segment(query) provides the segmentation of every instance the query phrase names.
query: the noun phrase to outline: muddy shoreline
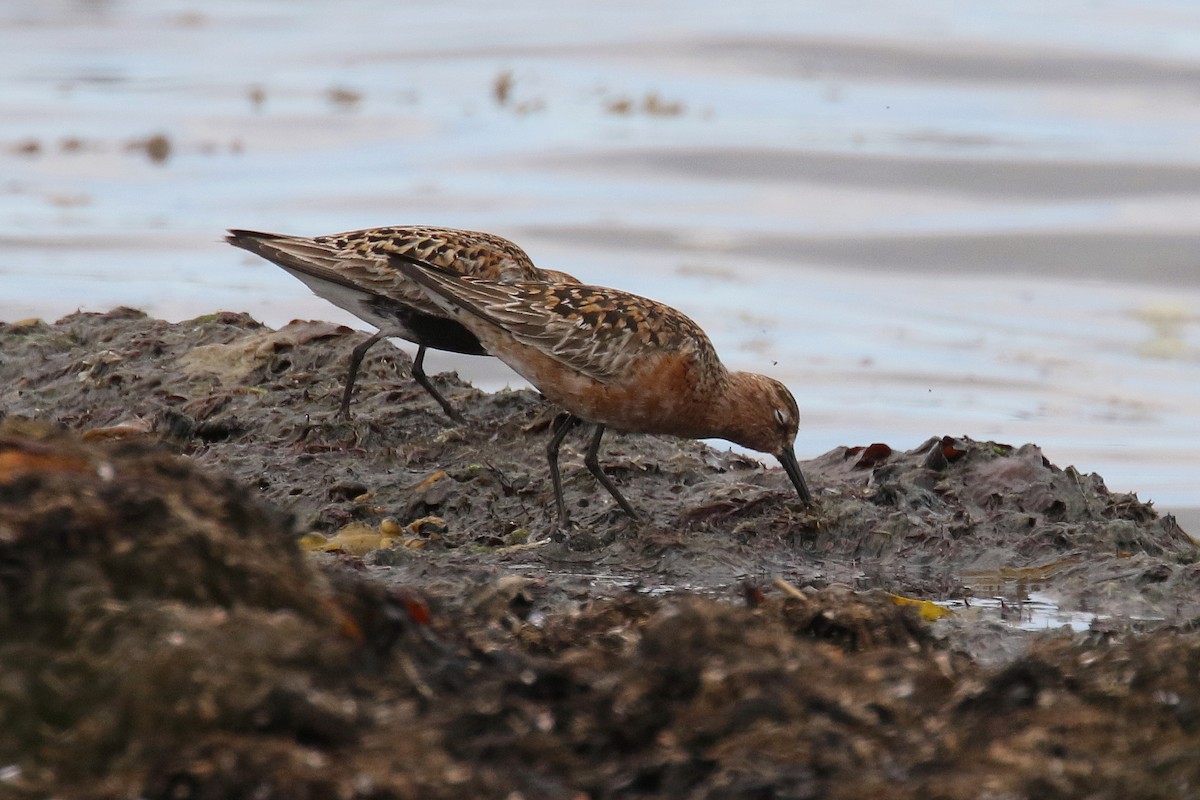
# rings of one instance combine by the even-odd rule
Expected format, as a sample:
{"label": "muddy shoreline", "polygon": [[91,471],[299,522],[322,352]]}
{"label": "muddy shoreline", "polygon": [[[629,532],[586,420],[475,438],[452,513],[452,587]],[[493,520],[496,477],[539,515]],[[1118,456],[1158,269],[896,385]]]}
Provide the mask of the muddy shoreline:
{"label": "muddy shoreline", "polygon": [[[982,442],[938,430],[911,452],[863,441],[801,460],[818,505],[804,510],[780,470],[694,442],[613,435],[601,461],[647,522],[627,521],[583,467],[581,432],[563,446],[565,491],[579,530],[556,533],[543,449],[555,411],[530,390],[484,394],[446,374],[435,379],[469,421],[455,427],[407,376],[408,356],[380,345],[365,361],[349,422],[335,417],[348,351],[366,335],[330,323],[298,322],[273,331],[244,315],[221,312],[174,325],[126,308],[102,313],[0,325],[0,590],[7,610],[0,620],[0,700],[13,724],[0,738],[0,781],[23,797],[219,797],[265,786],[266,796],[359,797],[858,797],[871,790],[899,797],[1179,796],[1199,790],[1200,700],[1200,548],[1177,524],[1134,495],[1109,492],[1100,476],[1050,464],[1034,444]],[[1005,596],[1010,614],[1034,591],[1093,620],[1086,630],[1033,634],[1006,623],[980,600]],[[939,600],[950,607],[898,604],[890,595]]]}

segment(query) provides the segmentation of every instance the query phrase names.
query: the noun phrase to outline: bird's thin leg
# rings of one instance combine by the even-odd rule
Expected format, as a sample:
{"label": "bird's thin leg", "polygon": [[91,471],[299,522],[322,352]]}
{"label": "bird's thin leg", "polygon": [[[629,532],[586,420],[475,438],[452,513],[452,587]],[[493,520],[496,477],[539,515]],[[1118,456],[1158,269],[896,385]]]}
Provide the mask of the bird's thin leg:
{"label": "bird's thin leg", "polygon": [[598,424],[585,456],[584,462],[590,472],[610,494],[617,502],[625,513],[635,521],[639,520],[639,515],[622,495],[612,481],[604,472],[599,462],[598,455],[601,439],[605,431],[605,426]]}
{"label": "bird's thin leg", "polygon": [[345,419],[350,419],[349,407],[353,388],[360,366],[368,350],[384,337],[382,330],[361,343],[353,349],[348,373],[339,411],[340,416]]}
{"label": "bird's thin leg", "polygon": [[570,523],[564,499],[560,472],[558,462],[560,446],[567,433],[581,421],[572,415],[566,414],[554,432],[547,445],[546,453],[549,464],[552,484],[555,495],[560,527],[566,529]]}
{"label": "bird's thin leg", "polygon": [[466,420],[453,407],[436,389],[423,370],[423,360],[427,349],[425,345],[419,345],[417,354],[413,361],[412,374],[414,380],[424,388],[439,404],[447,416],[456,423],[465,424]]}

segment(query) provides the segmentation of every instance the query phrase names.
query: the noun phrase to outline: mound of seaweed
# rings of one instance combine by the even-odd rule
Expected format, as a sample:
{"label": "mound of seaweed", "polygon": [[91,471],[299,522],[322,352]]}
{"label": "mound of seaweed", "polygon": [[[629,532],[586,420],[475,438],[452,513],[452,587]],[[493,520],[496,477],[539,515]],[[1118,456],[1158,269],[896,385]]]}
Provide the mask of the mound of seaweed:
{"label": "mound of seaweed", "polygon": [[[147,798],[686,797],[1179,797],[1200,791],[1199,573],[1194,542],[1135,496],[1109,493],[1099,477],[1053,466],[1038,449],[938,436],[904,453],[883,445],[840,448],[803,464],[820,497],[815,509],[800,508],[779,471],[691,442],[615,436],[603,459],[650,522],[635,526],[615,512],[576,458],[567,462],[568,490],[582,529],[551,536],[544,459],[545,430],[555,412],[530,391],[481,394],[448,375],[437,378],[472,423],[455,428],[407,377],[404,354],[383,352],[367,361],[354,421],[334,418],[348,351],[362,336],[326,323],[295,323],[275,332],[232,313],[173,324],[125,309],[0,327],[0,693],[0,791],[16,797]],[[969,595],[968,575],[1012,573],[1104,615],[1086,633],[1033,636],[963,611],[934,623],[882,591]]]}

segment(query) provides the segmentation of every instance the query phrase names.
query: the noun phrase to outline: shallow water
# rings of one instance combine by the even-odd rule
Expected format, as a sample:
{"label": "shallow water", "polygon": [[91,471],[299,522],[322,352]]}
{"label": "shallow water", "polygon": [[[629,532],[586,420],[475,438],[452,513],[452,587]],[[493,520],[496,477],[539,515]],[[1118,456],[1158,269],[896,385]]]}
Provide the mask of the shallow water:
{"label": "shallow water", "polygon": [[[776,374],[793,387],[805,414],[797,449],[804,458],[840,445],[884,441],[903,449],[942,432],[1040,444],[1054,462],[1102,473],[1114,490],[1135,490],[1168,510],[1200,506],[1200,51],[1200,8],[1188,1],[1019,3],[933,2],[897,12],[891,3],[752,3],[566,4],[238,2],[16,1],[0,13],[0,320],[133,305],[175,320],[223,309],[244,310],[276,326],[298,316],[352,321],[282,272],[219,242],[223,228],[236,226],[312,234],[390,223],[441,224],[494,231],[515,238],[542,264],[669,301],[704,325],[731,366]],[[483,387],[517,382],[502,364],[436,355],[431,369],[453,368]],[[170,151],[157,161],[140,142],[164,135]],[[505,73],[512,84],[503,104],[495,91]]]}
{"label": "shallow water", "polygon": [[972,619],[995,620],[1018,630],[1037,632],[1066,628],[1073,632],[1088,631],[1093,623],[1104,618],[1091,612],[1063,610],[1052,596],[1032,594],[1017,602],[1008,601],[1000,597],[984,597],[972,598],[969,604],[959,601],[938,601],[936,604],[957,614],[973,614]]}

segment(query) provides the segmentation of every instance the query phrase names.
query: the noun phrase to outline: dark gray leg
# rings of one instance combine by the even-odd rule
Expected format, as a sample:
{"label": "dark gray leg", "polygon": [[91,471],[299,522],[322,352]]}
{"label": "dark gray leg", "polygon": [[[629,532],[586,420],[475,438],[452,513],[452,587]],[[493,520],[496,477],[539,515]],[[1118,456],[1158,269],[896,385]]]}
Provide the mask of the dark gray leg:
{"label": "dark gray leg", "polygon": [[467,422],[436,389],[426,375],[423,369],[423,361],[426,350],[425,345],[419,345],[417,354],[413,362],[412,373],[413,378],[438,402],[447,416],[456,423],[464,424]]}
{"label": "dark gray leg", "polygon": [[598,459],[598,453],[602,437],[605,431],[605,425],[597,425],[592,439],[584,459],[585,464],[591,473],[611,495],[627,515],[636,521],[640,520],[638,514],[623,496],[602,469]]}
{"label": "dark gray leg", "polygon": [[566,529],[570,523],[563,494],[561,478],[558,464],[559,450],[561,444],[567,433],[579,423],[579,419],[567,413],[553,433],[546,450],[557,508],[560,527]]}
{"label": "dark gray leg", "polygon": [[353,349],[352,355],[348,374],[339,411],[340,416],[345,419],[350,419],[349,405],[353,388],[360,365],[368,350],[384,337],[383,332],[379,332]]}

